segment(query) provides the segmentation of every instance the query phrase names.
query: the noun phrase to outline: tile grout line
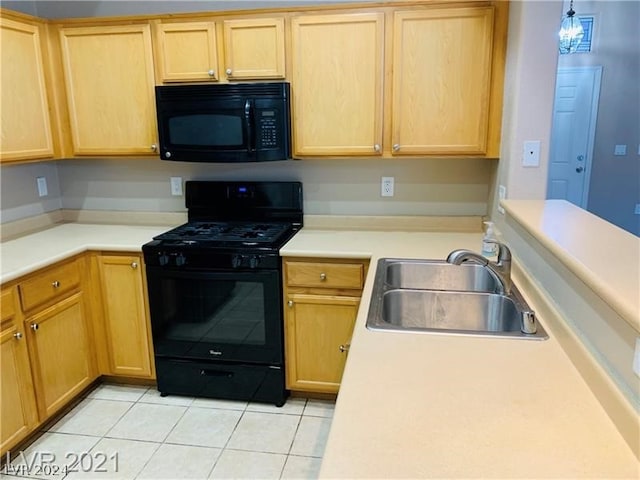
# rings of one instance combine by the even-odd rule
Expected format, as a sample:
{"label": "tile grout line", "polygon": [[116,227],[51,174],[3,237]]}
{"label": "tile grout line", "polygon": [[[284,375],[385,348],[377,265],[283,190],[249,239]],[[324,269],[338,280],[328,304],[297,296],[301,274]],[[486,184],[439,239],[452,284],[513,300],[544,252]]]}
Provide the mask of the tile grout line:
{"label": "tile grout line", "polygon": [[[180,421],[186,414],[189,408],[190,407],[185,407],[184,411],[177,420],[173,426],[161,441],[159,442],[157,447],[149,457],[140,470],[135,474],[134,479],[137,479],[144,470],[151,460],[157,451],[164,445],[166,440],[170,435],[176,427]],[[139,403],[143,405],[152,405],[147,403],[138,401],[143,398],[141,396],[139,400],[135,402],[137,404]],[[166,405],[169,406],[177,406],[175,405]]]}
{"label": "tile grout line", "polygon": [[[232,437],[237,431],[240,423],[245,417],[246,412],[258,414],[291,415],[298,416],[296,427],[286,453],[281,453],[284,457],[284,461],[280,470],[278,479],[282,477],[291,457],[303,458],[317,460],[322,460],[323,456],[318,457],[311,455],[300,455],[292,453],[292,449],[298,435],[304,417],[315,418],[325,418],[331,421],[333,417],[322,410],[318,413],[306,413],[311,399],[305,398],[300,398],[303,402],[300,413],[285,412],[269,410],[250,410],[250,402],[245,403],[243,409],[231,408],[226,408],[218,406],[194,406],[195,398],[191,398],[189,405],[154,402],[148,402],[144,400],[145,395],[151,391],[150,387],[145,388],[136,400],[121,398],[97,398],[89,395],[97,392],[102,384],[84,396],[83,400],[92,400],[126,402],[131,404],[116,419],[111,427],[102,435],[44,430],[43,433],[90,437],[96,441],[88,451],[93,452],[102,440],[114,440],[131,441],[155,445],[147,461],[137,470],[133,478],[139,478],[143,471],[150,463],[153,457],[164,444],[170,447],[178,446],[200,448],[213,448],[220,451],[207,474],[209,478],[218,465],[223,454],[227,451],[236,451],[249,452],[272,455],[277,453],[251,449],[233,448],[229,447]],[[191,407],[195,409],[212,409],[222,411],[240,411],[241,413],[222,448],[203,445],[193,445],[181,443],[168,443],[167,440]],[[154,405],[158,406],[181,407],[185,409],[165,436],[159,441],[113,437],[108,436],[115,427],[131,410],[134,406],[139,404],[143,406]],[[65,480],[69,472],[60,477],[55,477],[56,480]],[[16,478],[30,478],[21,476]]]}

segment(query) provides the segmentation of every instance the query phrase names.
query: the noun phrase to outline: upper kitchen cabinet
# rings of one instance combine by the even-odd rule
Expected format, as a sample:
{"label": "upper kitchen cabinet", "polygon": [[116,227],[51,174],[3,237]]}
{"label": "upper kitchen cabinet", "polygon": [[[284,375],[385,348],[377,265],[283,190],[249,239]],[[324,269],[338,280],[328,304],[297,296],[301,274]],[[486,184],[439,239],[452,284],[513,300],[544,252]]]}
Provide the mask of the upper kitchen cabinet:
{"label": "upper kitchen cabinet", "polygon": [[224,32],[224,56],[225,74],[229,80],[258,79],[281,79],[285,77],[284,18],[255,18],[249,19],[225,20],[223,24]]}
{"label": "upper kitchen cabinet", "polygon": [[[200,22],[156,23],[155,37],[157,73],[161,82],[208,82],[223,79],[230,80],[283,79],[285,74],[284,18],[253,18],[249,19],[232,19],[221,22]],[[218,71],[219,66],[218,55],[224,55],[222,72]],[[218,49],[218,29],[223,33],[220,39],[223,47]]]}
{"label": "upper kitchen cabinet", "polygon": [[484,155],[487,149],[492,72],[494,6],[461,8],[455,7],[427,9],[416,11],[399,11],[394,13],[391,141],[393,155],[451,154],[474,155]]}
{"label": "upper kitchen cabinet", "polygon": [[37,25],[19,22],[0,17],[0,82],[2,86],[0,98],[0,127],[1,131],[0,144],[0,158],[1,162],[52,158],[54,154],[49,110],[41,46],[40,30]]}
{"label": "upper kitchen cabinet", "polygon": [[156,125],[152,45],[149,25],[66,27],[59,30],[74,155],[129,155],[156,154]]}
{"label": "upper kitchen cabinet", "polygon": [[380,155],[382,151],[383,119],[382,113],[383,91],[384,13],[346,13],[326,15],[300,15],[292,19],[292,68],[293,132],[294,156]]}
{"label": "upper kitchen cabinet", "polygon": [[156,23],[155,37],[156,41],[156,65],[159,78],[162,82],[180,82],[215,81],[219,80],[218,69],[218,61],[216,31],[216,26],[214,22],[190,22],[186,23]]}

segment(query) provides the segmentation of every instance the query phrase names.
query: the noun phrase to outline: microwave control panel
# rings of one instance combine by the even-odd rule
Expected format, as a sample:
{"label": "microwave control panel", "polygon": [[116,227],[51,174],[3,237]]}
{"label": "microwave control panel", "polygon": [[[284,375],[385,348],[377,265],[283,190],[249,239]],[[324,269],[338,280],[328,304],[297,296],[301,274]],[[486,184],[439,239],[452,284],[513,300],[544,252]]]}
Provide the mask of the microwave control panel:
{"label": "microwave control panel", "polygon": [[278,144],[278,117],[275,110],[261,110],[259,113],[259,147],[264,148],[277,148]]}

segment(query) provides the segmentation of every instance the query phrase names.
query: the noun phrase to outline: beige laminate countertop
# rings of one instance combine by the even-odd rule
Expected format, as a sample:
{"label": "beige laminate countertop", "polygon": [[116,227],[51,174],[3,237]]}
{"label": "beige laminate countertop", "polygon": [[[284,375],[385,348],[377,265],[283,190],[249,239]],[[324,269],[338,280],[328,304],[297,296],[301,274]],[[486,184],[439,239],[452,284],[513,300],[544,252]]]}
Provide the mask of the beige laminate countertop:
{"label": "beige laminate countertop", "polygon": [[[550,337],[546,342],[439,335],[416,335],[369,331],[364,327],[377,263],[379,257],[443,258],[454,248],[480,249],[481,234],[449,233],[335,231],[303,229],[281,250],[284,256],[371,258],[371,263],[321,471],[323,478],[543,478],[639,478],[640,464],[546,325]],[[0,279],[3,283],[85,250],[140,251],[140,246],[170,227],[64,224],[0,244]]]}
{"label": "beige laminate countertop", "polygon": [[522,225],[541,243],[572,271],[576,273],[584,282],[636,330],[640,333],[640,238],[615,226],[591,213],[563,200],[505,200],[502,204],[510,215]]}
{"label": "beige laminate countertop", "polygon": [[53,226],[44,230],[12,240],[0,243],[0,283],[4,283],[76,254],[89,250],[101,250],[139,252],[143,244],[148,242],[155,236],[168,230],[171,226],[141,226],[67,223]]}
{"label": "beige laminate countertop", "polygon": [[359,232],[312,230],[304,228],[281,250],[282,255],[348,258],[370,258],[371,262],[321,470],[323,478],[640,478],[640,464],[588,386],[575,368],[542,318],[541,322],[551,337],[545,341],[368,331],[365,324],[378,259],[382,257],[444,258],[454,248],[468,248],[478,251],[481,244],[481,234],[448,233]]}

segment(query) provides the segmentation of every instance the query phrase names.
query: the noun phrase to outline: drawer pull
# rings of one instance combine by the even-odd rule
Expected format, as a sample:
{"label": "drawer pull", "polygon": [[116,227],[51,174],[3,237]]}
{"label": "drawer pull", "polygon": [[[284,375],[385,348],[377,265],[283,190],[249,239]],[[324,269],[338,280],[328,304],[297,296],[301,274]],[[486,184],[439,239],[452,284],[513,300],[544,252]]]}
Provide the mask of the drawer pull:
{"label": "drawer pull", "polygon": [[326,274],[324,273],[320,273],[320,279],[321,281],[325,281],[326,279]]}
{"label": "drawer pull", "polygon": [[289,308],[293,307],[294,303],[292,300],[289,300],[287,303],[288,307],[291,307]]}
{"label": "drawer pull", "polygon": [[21,332],[18,332],[13,335],[17,340],[18,340],[22,339],[23,335]]}
{"label": "drawer pull", "polygon": [[60,282],[56,280],[52,282],[52,286],[55,288],[59,288],[60,286]]}
{"label": "drawer pull", "polygon": [[30,327],[34,332],[38,330],[39,329],[39,325],[36,323],[32,323],[30,326]]}
{"label": "drawer pull", "polygon": [[137,269],[138,265],[138,263],[136,262],[132,262],[131,264],[131,268],[133,269]]}
{"label": "drawer pull", "polygon": [[347,352],[349,350],[350,346],[350,344],[345,344],[347,345],[340,345],[339,348],[340,352],[343,353]]}

